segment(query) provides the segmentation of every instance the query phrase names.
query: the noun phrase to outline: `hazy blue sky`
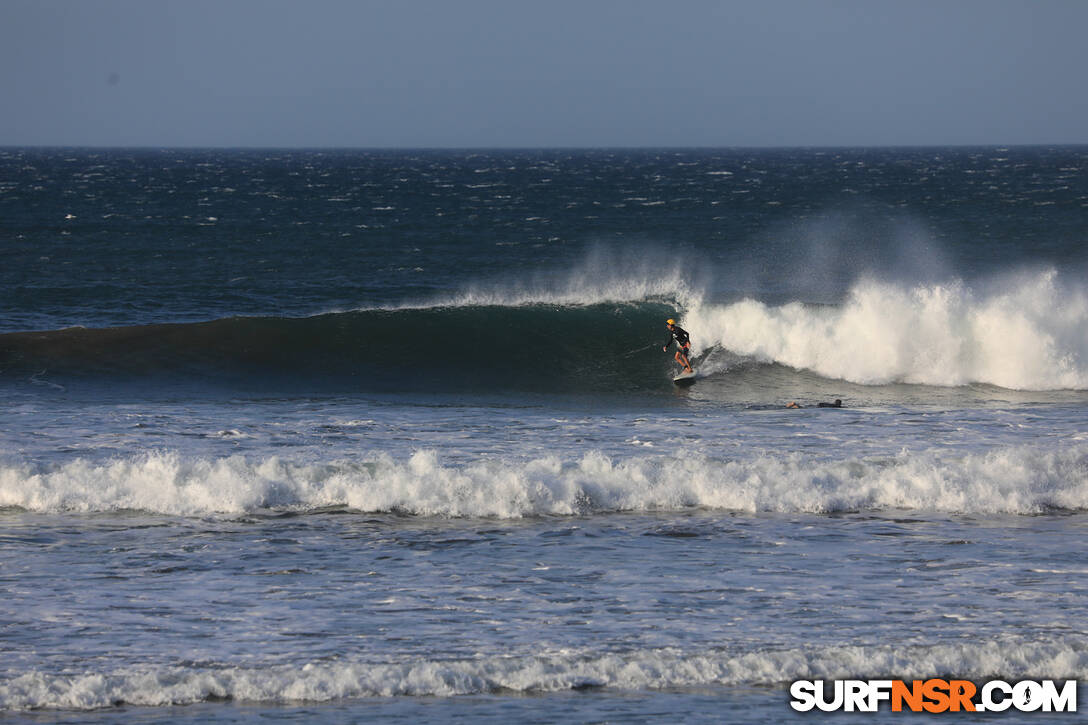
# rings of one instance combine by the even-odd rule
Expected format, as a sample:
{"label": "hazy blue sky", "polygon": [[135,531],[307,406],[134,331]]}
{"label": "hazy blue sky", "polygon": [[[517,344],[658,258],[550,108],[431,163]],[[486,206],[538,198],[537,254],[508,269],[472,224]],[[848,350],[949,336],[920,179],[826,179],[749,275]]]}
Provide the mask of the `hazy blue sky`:
{"label": "hazy blue sky", "polygon": [[0,0],[0,145],[471,147],[475,146],[738,146],[1088,143],[1088,0],[720,0],[432,0]]}

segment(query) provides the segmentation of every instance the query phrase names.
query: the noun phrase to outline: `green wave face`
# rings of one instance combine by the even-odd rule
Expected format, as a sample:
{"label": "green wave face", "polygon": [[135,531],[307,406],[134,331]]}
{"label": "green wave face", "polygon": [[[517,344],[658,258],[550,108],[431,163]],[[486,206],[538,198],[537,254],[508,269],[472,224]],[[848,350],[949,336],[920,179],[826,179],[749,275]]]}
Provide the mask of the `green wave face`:
{"label": "green wave face", "polygon": [[61,378],[117,380],[177,380],[259,384],[292,388],[327,387],[349,390],[428,390],[505,389],[531,391],[630,390],[661,387],[672,358],[660,350],[667,336],[662,322],[677,311],[664,303],[641,302],[579,306],[535,305],[511,306],[466,306],[344,312],[305,318],[231,318],[201,323],[141,326],[101,329],[68,329],[37,333],[15,333],[0,336],[0,379],[11,382],[42,373]]}

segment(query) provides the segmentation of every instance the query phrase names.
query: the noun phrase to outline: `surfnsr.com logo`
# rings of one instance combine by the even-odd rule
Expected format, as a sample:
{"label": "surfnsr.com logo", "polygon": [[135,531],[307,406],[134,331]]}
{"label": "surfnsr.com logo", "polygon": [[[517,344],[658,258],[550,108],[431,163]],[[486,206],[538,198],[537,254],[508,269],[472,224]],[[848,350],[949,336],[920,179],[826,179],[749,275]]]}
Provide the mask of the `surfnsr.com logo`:
{"label": "surfnsr.com logo", "polygon": [[1009,682],[998,680],[989,681],[978,687],[969,680],[928,679],[907,682],[902,680],[834,680],[831,688],[825,688],[824,680],[797,680],[790,686],[791,706],[795,711],[806,712],[816,709],[823,711],[877,712],[883,703],[888,703],[892,712],[1001,712],[1012,709],[1022,712],[1076,712],[1077,680],[1067,680],[1059,684],[1053,680]]}

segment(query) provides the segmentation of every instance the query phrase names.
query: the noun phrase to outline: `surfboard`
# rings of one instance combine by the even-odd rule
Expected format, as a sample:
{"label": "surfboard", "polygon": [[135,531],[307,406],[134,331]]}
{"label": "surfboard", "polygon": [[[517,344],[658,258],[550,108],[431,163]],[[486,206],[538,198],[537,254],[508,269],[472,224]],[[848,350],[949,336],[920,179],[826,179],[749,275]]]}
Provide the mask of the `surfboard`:
{"label": "surfboard", "polygon": [[695,382],[696,372],[693,370],[687,373],[682,373],[674,377],[673,379],[673,383],[679,386],[690,385]]}

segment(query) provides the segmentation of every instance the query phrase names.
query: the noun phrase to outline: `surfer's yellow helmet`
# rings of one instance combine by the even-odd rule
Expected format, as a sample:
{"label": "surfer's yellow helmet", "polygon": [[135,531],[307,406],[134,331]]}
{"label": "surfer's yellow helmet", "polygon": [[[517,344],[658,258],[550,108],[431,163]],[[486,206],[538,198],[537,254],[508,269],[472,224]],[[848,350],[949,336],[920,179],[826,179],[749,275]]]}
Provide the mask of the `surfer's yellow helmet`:
{"label": "surfer's yellow helmet", "polygon": [[670,318],[666,320],[666,325],[670,325],[670,326],[675,324],[675,320]]}

